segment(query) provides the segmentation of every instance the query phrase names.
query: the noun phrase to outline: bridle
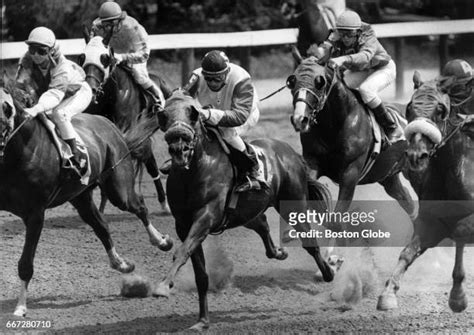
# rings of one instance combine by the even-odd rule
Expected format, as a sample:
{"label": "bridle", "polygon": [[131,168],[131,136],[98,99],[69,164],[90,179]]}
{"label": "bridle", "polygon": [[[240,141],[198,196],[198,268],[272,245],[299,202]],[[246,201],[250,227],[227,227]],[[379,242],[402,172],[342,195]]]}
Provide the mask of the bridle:
{"label": "bridle", "polygon": [[[310,122],[313,124],[317,124],[319,114],[324,107],[329,96],[336,82],[337,74],[337,70],[333,68],[333,75],[332,73],[331,81],[329,85],[325,85],[325,87],[317,92],[307,88],[301,88],[296,91],[294,95],[293,105],[296,105],[297,102],[303,102],[311,109],[310,116]],[[307,98],[308,94],[305,93],[309,93],[310,99]]]}
{"label": "bridle", "polygon": [[[192,140],[184,148],[189,150],[189,158],[184,167],[187,171],[194,155],[195,147],[200,137],[192,126],[185,122],[179,120],[174,122],[173,122],[166,132],[164,137],[166,142],[170,145],[174,142],[170,138],[170,134],[175,133],[186,133],[191,134]],[[203,126],[201,118],[199,118],[199,123]]]}

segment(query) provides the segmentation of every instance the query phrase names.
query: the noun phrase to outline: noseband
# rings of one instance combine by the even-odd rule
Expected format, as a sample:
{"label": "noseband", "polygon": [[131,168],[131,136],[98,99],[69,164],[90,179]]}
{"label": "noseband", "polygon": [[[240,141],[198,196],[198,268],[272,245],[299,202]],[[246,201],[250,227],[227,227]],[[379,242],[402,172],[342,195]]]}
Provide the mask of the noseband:
{"label": "noseband", "polygon": [[[330,85],[326,85],[319,94],[310,89],[306,88],[301,88],[296,91],[294,101],[294,106],[298,102],[303,102],[311,109],[310,116],[310,122],[314,124],[318,124],[318,116],[321,110],[323,109],[328,97],[332,90],[336,81],[336,70],[334,70],[332,76]],[[310,99],[307,98],[308,94],[303,93],[309,93]]]}
{"label": "noseband", "polygon": [[[190,152],[189,157],[193,158],[195,146],[199,138],[195,130],[192,126],[185,122],[181,121],[175,121],[171,125],[166,132],[164,137],[166,142],[170,145],[172,142],[170,136],[177,134],[182,134],[187,136],[190,134],[192,138],[190,142],[187,146]],[[191,160],[190,158],[184,167],[184,168],[189,170],[189,165]],[[201,122],[200,120],[199,118],[199,122]]]}

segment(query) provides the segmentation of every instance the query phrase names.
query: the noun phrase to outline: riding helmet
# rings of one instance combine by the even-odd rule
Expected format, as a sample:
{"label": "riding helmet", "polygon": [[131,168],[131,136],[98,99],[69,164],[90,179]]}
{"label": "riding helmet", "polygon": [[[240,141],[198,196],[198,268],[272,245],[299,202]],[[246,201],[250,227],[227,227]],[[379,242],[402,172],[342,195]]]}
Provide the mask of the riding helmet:
{"label": "riding helmet", "polygon": [[464,60],[460,59],[456,59],[449,61],[444,67],[441,74],[445,77],[452,76],[453,76],[459,79],[472,77],[474,74],[473,70],[469,63]]}
{"label": "riding helmet", "polygon": [[41,27],[34,28],[30,33],[28,39],[24,42],[27,44],[36,44],[44,46],[51,48],[55,45],[56,39],[55,35],[52,30],[49,29],[45,27],[41,26]]}
{"label": "riding helmet", "polygon": [[109,1],[102,4],[99,10],[99,18],[104,22],[123,18],[124,14],[120,6],[120,5],[115,2],[111,1]]}
{"label": "riding helmet", "polygon": [[355,12],[349,10],[344,12],[337,18],[336,23],[336,28],[338,29],[349,30],[353,30],[360,29],[362,24],[360,16]]}
{"label": "riding helmet", "polygon": [[202,70],[203,75],[210,76],[217,76],[223,74],[227,72],[229,68],[229,59],[223,51],[217,50],[213,50],[207,53],[206,53],[202,60],[201,64]]}

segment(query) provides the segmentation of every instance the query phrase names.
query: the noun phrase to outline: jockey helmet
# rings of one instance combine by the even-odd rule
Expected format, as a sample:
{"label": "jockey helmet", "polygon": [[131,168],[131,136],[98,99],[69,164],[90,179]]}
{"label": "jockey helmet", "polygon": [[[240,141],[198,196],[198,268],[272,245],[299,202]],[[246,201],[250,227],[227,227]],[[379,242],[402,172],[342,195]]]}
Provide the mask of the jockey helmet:
{"label": "jockey helmet", "polygon": [[122,19],[124,17],[124,13],[121,8],[120,5],[115,2],[111,1],[106,1],[108,2],[103,3],[100,8],[99,11],[99,17],[102,22],[110,21],[118,19]]}
{"label": "jockey helmet", "polygon": [[211,52],[206,53],[202,60],[201,64],[202,70],[202,74],[205,76],[219,76],[227,73],[229,69],[229,59],[223,51],[215,50],[209,51]]}
{"label": "jockey helmet", "polygon": [[344,12],[337,18],[336,23],[336,29],[349,30],[355,30],[360,29],[362,24],[360,16],[355,12],[349,10]]}
{"label": "jockey helmet", "polygon": [[464,60],[460,59],[456,59],[449,61],[444,67],[441,74],[441,75],[445,77],[452,76],[456,77],[457,79],[470,78],[474,75],[473,69],[472,68],[469,64],[469,63]]}
{"label": "jockey helmet", "polygon": [[51,48],[55,45],[56,39],[55,35],[52,30],[49,29],[45,27],[38,27],[33,29],[30,33],[28,39],[24,42],[29,45],[32,44],[36,44],[44,46]]}

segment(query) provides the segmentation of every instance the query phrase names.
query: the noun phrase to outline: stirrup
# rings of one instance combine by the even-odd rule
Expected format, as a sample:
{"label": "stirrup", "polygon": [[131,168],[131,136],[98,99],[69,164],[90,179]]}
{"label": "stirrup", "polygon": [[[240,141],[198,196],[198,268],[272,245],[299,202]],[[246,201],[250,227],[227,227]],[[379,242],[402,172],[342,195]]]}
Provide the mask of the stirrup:
{"label": "stirrup", "polygon": [[79,163],[72,159],[67,159],[64,163],[62,167],[68,178],[68,179],[75,180],[79,180],[83,177],[86,172],[85,169],[87,168],[85,163],[87,162],[84,159]]}
{"label": "stirrup", "polygon": [[252,179],[248,176],[246,176],[247,181],[243,182],[236,187],[235,191],[239,193],[245,192],[253,190],[261,190],[261,186],[259,181],[255,179]]}

